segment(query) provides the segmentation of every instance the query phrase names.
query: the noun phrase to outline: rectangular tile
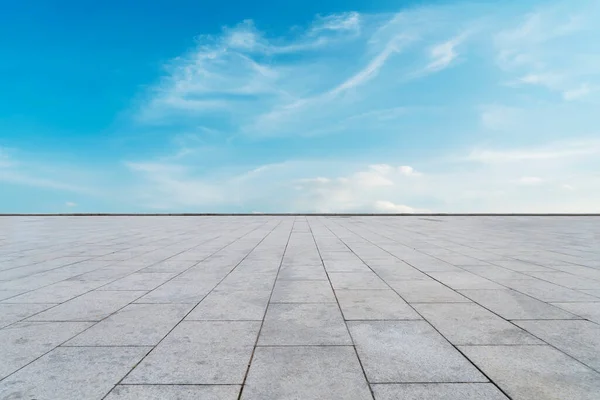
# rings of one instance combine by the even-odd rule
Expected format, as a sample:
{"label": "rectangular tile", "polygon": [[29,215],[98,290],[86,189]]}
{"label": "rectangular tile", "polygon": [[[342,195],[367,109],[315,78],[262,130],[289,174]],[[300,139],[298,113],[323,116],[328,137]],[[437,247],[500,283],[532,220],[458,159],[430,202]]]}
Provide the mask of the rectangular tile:
{"label": "rectangular tile", "polygon": [[284,281],[278,280],[275,285],[272,296],[271,302],[278,303],[308,303],[312,302],[319,303],[335,303],[336,301],[333,291],[328,281]]}
{"label": "rectangular tile", "polygon": [[171,273],[147,273],[135,273],[119,279],[100,288],[100,290],[139,290],[150,291],[174,277],[175,274]]}
{"label": "rectangular tile", "polygon": [[93,291],[68,301],[32,317],[28,320],[35,321],[99,321],[145,294],[147,292],[139,291]]}
{"label": "rectangular tile", "polygon": [[248,321],[183,321],[126,377],[123,383],[128,384],[242,384],[260,326],[260,322]]}
{"label": "rectangular tile", "polygon": [[334,290],[338,290],[342,289],[346,290],[365,289],[389,289],[388,285],[375,274],[372,272],[329,272],[329,278],[334,289]]}
{"label": "rectangular tile", "polygon": [[509,400],[497,387],[490,383],[429,383],[427,384],[372,384],[375,400],[480,400]]}
{"label": "rectangular tile", "polygon": [[464,346],[460,348],[466,355],[473,362],[511,397],[515,399],[532,400],[562,400],[566,399],[589,400],[597,399],[600,388],[600,375],[594,371],[561,352],[549,346]]}
{"label": "rectangular tile", "polygon": [[507,289],[505,290],[465,290],[459,291],[464,295],[475,302],[505,318],[510,320],[517,319],[575,319],[580,318],[575,315],[564,311],[559,308],[512,290]]}
{"label": "rectangular tile", "polygon": [[91,323],[81,322],[20,322],[4,329],[0,329],[0,361],[0,380],[73,337],[91,326]]}
{"label": "rectangular tile", "polygon": [[404,299],[409,303],[418,302],[469,302],[469,300],[457,292],[445,286],[440,283],[430,279],[431,280],[401,281],[391,281],[387,283]]}
{"label": "rectangular tile", "polygon": [[349,346],[327,346],[323,347],[264,347],[256,349],[249,371],[247,380],[241,396],[242,400],[289,399],[318,400],[325,399],[371,400],[372,397],[354,349]]}
{"label": "rectangular tile", "polygon": [[336,294],[345,319],[348,320],[394,320],[419,319],[421,318],[412,308],[393,291],[389,290],[336,290]]}
{"label": "rectangular tile", "polygon": [[539,320],[537,321],[515,321],[516,324],[531,333],[597,371],[600,371],[600,325],[588,321],[580,320],[553,320],[545,321]]}
{"label": "rectangular tile", "polygon": [[487,382],[486,378],[481,374],[449,343],[425,321],[349,321],[348,325],[357,350],[370,383],[434,382]]}
{"label": "rectangular tile", "polygon": [[126,373],[149,352],[150,348],[142,347],[122,347],[116,348],[104,347],[92,348],[58,348],[47,354],[8,378],[0,382],[0,398],[4,399],[69,400],[101,400]]}
{"label": "rectangular tile", "polygon": [[413,305],[417,311],[454,345],[514,344],[544,344],[526,332],[475,303],[454,303],[450,304],[436,303],[427,304],[422,303]]}
{"label": "rectangular tile", "polygon": [[69,341],[64,346],[152,346],[157,344],[176,324],[180,322],[193,306],[189,304],[130,304]]}
{"label": "rectangular tile", "polygon": [[104,400],[137,400],[141,399],[146,400],[237,400],[241,387],[238,385],[117,385],[108,395]]}
{"label": "rectangular tile", "polygon": [[260,336],[258,342],[259,346],[270,345],[352,345],[351,340],[341,313],[336,303],[282,304],[273,303],[269,305]]}
{"label": "rectangular tile", "polygon": [[271,292],[269,291],[230,291],[214,290],[200,302],[188,316],[186,319],[193,320],[263,320]]}
{"label": "rectangular tile", "polygon": [[0,329],[13,323],[20,321],[33,315],[55,306],[55,304],[0,304]]}

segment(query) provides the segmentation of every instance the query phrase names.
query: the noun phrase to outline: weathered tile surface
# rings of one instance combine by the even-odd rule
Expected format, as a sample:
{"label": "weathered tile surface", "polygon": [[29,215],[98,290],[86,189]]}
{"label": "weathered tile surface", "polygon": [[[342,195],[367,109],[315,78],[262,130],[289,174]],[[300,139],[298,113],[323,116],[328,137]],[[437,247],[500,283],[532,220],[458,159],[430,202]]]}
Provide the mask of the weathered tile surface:
{"label": "weathered tile surface", "polygon": [[567,399],[590,400],[596,399],[600,390],[600,374],[587,367],[561,352],[549,346],[465,346],[460,349],[512,398],[527,400],[562,400]]}
{"label": "weathered tile surface", "polygon": [[278,399],[304,399],[309,400],[332,399],[365,400],[372,399],[368,385],[363,374],[357,357],[353,348],[349,346],[333,346],[329,347],[269,347],[257,348],[254,357],[242,395],[242,399],[249,400]]}
{"label": "weathered tile surface", "polygon": [[350,321],[348,324],[360,358],[363,363],[369,382],[373,383],[392,382],[484,382],[488,380],[480,373],[455,349],[425,321],[382,321],[354,322]]}
{"label": "weathered tile surface", "polygon": [[600,237],[600,225],[597,217],[325,216],[252,216],[68,217],[0,217],[0,399],[143,399],[216,400],[244,399],[295,398],[491,400],[511,399],[596,399],[600,388],[599,334],[600,318],[600,248],[594,238]]}

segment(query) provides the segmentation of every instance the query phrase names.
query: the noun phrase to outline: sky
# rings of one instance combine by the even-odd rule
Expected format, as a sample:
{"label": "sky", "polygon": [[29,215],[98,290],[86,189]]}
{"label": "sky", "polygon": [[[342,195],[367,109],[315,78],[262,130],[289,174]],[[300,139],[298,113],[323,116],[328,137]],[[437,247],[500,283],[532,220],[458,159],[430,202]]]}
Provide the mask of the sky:
{"label": "sky", "polygon": [[23,0],[0,4],[0,213],[168,213],[187,212],[210,213],[329,212],[352,213],[486,212],[495,213],[600,213],[600,24],[600,2],[593,0],[447,1],[331,0],[309,1],[140,1]]}

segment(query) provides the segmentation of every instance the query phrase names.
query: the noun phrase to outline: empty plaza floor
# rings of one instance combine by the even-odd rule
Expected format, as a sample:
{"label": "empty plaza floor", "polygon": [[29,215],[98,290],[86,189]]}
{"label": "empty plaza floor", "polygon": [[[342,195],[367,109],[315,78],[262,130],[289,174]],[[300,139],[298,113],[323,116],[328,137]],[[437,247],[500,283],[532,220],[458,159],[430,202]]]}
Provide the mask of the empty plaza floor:
{"label": "empty plaza floor", "polygon": [[255,216],[150,216],[0,217],[0,399],[212,400],[319,399],[499,400],[504,399],[598,400],[600,396],[600,217],[563,216]]}

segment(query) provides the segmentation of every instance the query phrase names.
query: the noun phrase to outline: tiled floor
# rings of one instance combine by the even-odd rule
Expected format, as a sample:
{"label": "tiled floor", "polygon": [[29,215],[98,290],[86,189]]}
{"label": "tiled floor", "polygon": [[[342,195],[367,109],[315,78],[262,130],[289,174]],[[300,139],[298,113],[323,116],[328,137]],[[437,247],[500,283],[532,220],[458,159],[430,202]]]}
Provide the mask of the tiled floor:
{"label": "tiled floor", "polygon": [[108,399],[223,399],[402,399],[489,400],[512,399],[599,400],[600,394],[600,217],[339,217],[309,216],[137,217],[0,217],[0,399]]}

